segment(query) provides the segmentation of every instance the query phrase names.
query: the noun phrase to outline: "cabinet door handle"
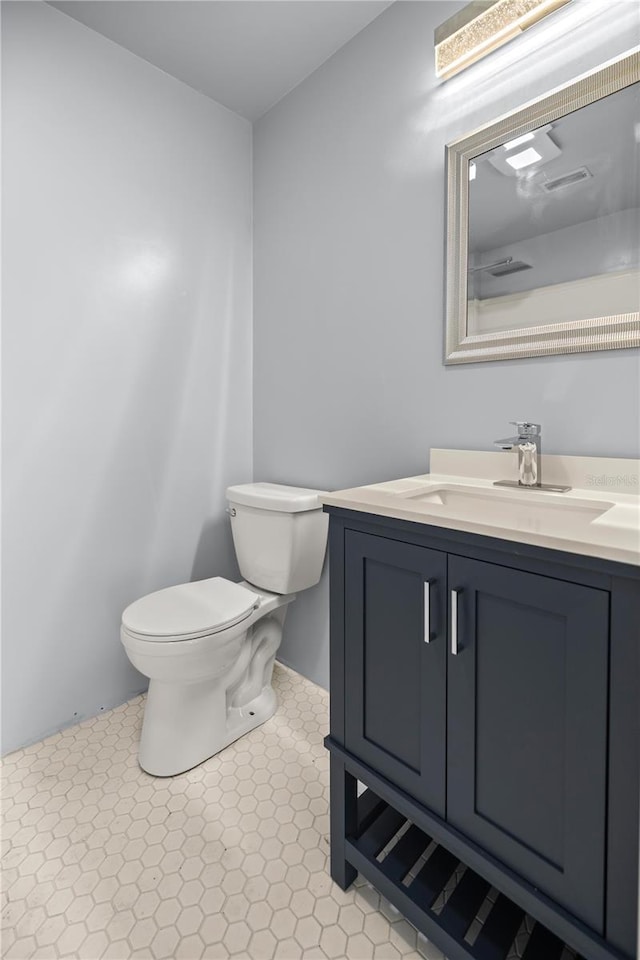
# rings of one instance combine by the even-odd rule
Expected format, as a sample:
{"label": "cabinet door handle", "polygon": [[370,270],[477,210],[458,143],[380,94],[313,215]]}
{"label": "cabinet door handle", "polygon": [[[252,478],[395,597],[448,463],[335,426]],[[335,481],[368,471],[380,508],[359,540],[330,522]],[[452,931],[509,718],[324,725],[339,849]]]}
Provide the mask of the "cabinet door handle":
{"label": "cabinet door handle", "polygon": [[458,655],[459,650],[458,637],[458,599],[461,591],[456,589],[451,589],[451,652],[453,656]]}
{"label": "cabinet door handle", "polygon": [[424,583],[424,642],[428,645],[431,641],[430,610],[430,593],[431,581],[427,579]]}

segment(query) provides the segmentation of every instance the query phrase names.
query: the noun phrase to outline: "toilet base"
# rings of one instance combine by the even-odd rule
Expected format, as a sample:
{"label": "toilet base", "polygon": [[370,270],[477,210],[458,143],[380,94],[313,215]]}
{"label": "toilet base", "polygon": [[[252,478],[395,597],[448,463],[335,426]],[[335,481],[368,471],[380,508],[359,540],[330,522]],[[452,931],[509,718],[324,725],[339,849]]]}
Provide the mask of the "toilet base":
{"label": "toilet base", "polygon": [[223,737],[210,737],[208,743],[191,743],[185,748],[184,742],[170,743],[165,738],[147,735],[141,737],[138,761],[141,768],[148,774],[158,777],[170,777],[183,773],[206,761],[234,742],[271,718],[277,710],[277,698],[272,686],[263,690],[258,697],[243,707],[230,709],[225,731]]}
{"label": "toilet base", "polygon": [[233,742],[267,721],[275,714],[278,704],[276,695],[272,686],[263,689],[260,695],[243,707],[231,707],[228,714],[227,727],[229,738],[227,745]]}
{"label": "toilet base", "polygon": [[277,698],[271,683],[273,665],[281,637],[287,599],[283,598],[279,609],[272,609],[247,631],[239,659],[227,674],[195,682],[180,682],[175,680],[151,679],[146,702],[139,751],[139,764],[143,770],[153,776],[164,777],[180,774],[204,762],[273,716],[277,708]]}

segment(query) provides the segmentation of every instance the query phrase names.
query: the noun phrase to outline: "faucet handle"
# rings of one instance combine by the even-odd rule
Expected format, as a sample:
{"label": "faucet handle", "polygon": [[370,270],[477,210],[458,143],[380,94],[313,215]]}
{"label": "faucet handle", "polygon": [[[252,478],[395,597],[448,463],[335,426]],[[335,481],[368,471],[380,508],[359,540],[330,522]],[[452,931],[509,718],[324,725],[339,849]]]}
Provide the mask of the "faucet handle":
{"label": "faucet handle", "polygon": [[510,421],[511,424],[516,426],[520,435],[525,436],[540,436],[541,432],[541,426],[542,425],[526,421]]}

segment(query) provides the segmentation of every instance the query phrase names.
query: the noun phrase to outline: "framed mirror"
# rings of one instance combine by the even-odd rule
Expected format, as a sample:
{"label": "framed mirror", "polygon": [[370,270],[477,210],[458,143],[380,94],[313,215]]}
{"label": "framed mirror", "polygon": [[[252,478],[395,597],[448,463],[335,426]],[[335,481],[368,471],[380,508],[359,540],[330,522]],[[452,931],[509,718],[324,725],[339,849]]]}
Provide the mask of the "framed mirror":
{"label": "framed mirror", "polygon": [[445,363],[451,364],[640,346],[640,51],[636,50],[448,145],[447,149],[447,246]]}

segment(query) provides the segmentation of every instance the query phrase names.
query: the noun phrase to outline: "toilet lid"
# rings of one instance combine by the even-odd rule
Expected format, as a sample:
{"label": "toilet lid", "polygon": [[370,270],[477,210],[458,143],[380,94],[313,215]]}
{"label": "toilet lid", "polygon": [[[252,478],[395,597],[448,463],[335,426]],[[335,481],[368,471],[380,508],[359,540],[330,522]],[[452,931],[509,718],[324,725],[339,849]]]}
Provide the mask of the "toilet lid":
{"label": "toilet lid", "polygon": [[149,636],[156,640],[175,640],[181,637],[218,632],[246,618],[257,605],[259,596],[241,585],[219,577],[173,586],[150,594],[132,603],[123,613],[122,624],[125,629],[139,635]]}

